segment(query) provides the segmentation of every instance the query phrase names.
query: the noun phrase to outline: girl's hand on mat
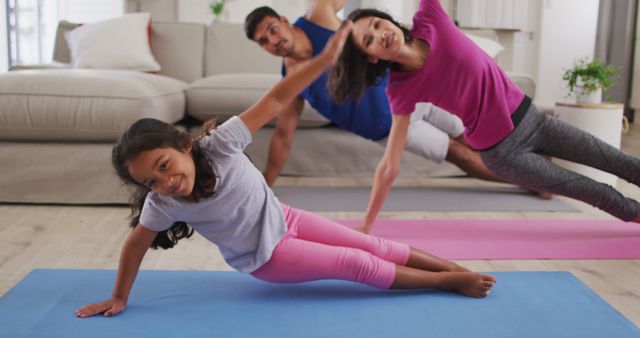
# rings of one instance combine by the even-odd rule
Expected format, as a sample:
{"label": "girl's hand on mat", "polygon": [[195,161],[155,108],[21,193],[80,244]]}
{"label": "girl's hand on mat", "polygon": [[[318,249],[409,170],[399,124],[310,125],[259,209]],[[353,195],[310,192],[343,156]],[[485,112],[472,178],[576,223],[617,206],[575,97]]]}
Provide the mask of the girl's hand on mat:
{"label": "girl's hand on mat", "polygon": [[125,302],[121,300],[117,299],[110,299],[104,301],[83,306],[75,312],[76,316],[81,318],[90,317],[104,312],[104,316],[109,317],[121,312],[125,310]]}

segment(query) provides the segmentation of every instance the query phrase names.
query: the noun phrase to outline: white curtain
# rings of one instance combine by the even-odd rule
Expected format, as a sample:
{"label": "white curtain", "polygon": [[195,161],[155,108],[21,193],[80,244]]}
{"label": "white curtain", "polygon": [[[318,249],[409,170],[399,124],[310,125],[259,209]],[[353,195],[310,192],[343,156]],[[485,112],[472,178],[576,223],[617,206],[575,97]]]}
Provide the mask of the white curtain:
{"label": "white curtain", "polygon": [[8,54],[7,25],[6,0],[0,0],[0,72],[3,73],[8,70],[9,60]]}
{"label": "white curtain", "polygon": [[595,56],[597,58],[606,64],[612,65],[620,69],[619,78],[616,84],[609,89],[609,93],[612,101],[625,104],[626,109],[625,114],[632,118],[632,111],[630,107],[631,94],[632,70],[634,47],[634,33],[635,29],[634,25],[638,0],[601,0],[599,11],[597,37],[596,41]]}

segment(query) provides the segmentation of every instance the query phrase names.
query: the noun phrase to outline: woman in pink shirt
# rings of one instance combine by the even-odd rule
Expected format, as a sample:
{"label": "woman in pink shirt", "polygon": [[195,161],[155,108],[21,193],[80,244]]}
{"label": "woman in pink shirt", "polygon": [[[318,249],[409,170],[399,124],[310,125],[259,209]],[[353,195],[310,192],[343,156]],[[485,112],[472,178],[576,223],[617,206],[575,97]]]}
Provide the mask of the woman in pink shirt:
{"label": "woman in pink shirt", "polygon": [[393,115],[392,126],[385,154],[377,169],[363,228],[365,232],[369,231],[397,175],[411,114],[423,108],[424,102],[430,102],[460,117],[465,127],[464,137],[471,146],[479,151],[484,164],[500,178],[529,189],[554,193],[584,201],[626,221],[640,222],[640,203],[625,197],[612,187],[552,164],[545,156],[552,156],[594,167],[609,172],[640,186],[640,159],[622,152],[587,133],[548,116],[539,110],[492,59],[462,33],[442,8],[438,0],[421,0],[419,9],[414,18],[414,24],[411,30],[406,29],[387,14],[374,9],[360,9],[351,13],[348,19],[354,22],[354,30],[338,62],[331,71],[329,85],[338,102],[351,95],[358,97],[366,87],[373,85],[382,74],[390,68],[391,72],[387,90]]}

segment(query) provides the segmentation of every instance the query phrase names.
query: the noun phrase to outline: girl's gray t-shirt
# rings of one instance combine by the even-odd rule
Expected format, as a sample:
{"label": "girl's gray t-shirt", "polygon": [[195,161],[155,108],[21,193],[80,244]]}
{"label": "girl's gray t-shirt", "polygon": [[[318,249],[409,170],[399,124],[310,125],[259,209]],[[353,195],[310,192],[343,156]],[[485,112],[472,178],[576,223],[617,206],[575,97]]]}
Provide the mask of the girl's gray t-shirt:
{"label": "girl's gray t-shirt", "polygon": [[221,125],[210,135],[199,142],[213,170],[216,180],[213,196],[194,202],[187,201],[180,197],[170,196],[162,196],[154,192],[148,194],[141,213],[140,222],[144,227],[154,231],[168,230],[175,221],[182,221],[192,226],[200,234],[218,246],[226,262],[239,271],[248,273],[253,272],[269,260],[275,247],[282,239],[286,233],[287,227],[280,203],[266,183],[263,176],[243,153],[244,148],[252,141],[252,135],[242,120],[236,115]]}

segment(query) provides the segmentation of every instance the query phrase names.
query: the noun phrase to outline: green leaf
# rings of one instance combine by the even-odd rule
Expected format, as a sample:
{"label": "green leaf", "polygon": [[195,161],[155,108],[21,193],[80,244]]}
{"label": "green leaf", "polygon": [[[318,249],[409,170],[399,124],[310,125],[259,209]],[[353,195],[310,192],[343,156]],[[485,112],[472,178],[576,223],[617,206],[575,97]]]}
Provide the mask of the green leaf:
{"label": "green leaf", "polygon": [[595,59],[590,62],[589,63],[588,58],[577,59],[573,68],[564,70],[563,76],[563,80],[567,81],[570,93],[574,92],[580,80],[585,91],[589,93],[595,91],[599,88],[602,88],[604,93],[616,82],[618,78],[619,69],[613,66],[603,64],[600,60]]}
{"label": "green leaf", "polygon": [[214,15],[214,16],[218,17],[222,12],[224,8],[226,0],[216,0],[212,2],[211,1],[210,6],[211,10]]}

